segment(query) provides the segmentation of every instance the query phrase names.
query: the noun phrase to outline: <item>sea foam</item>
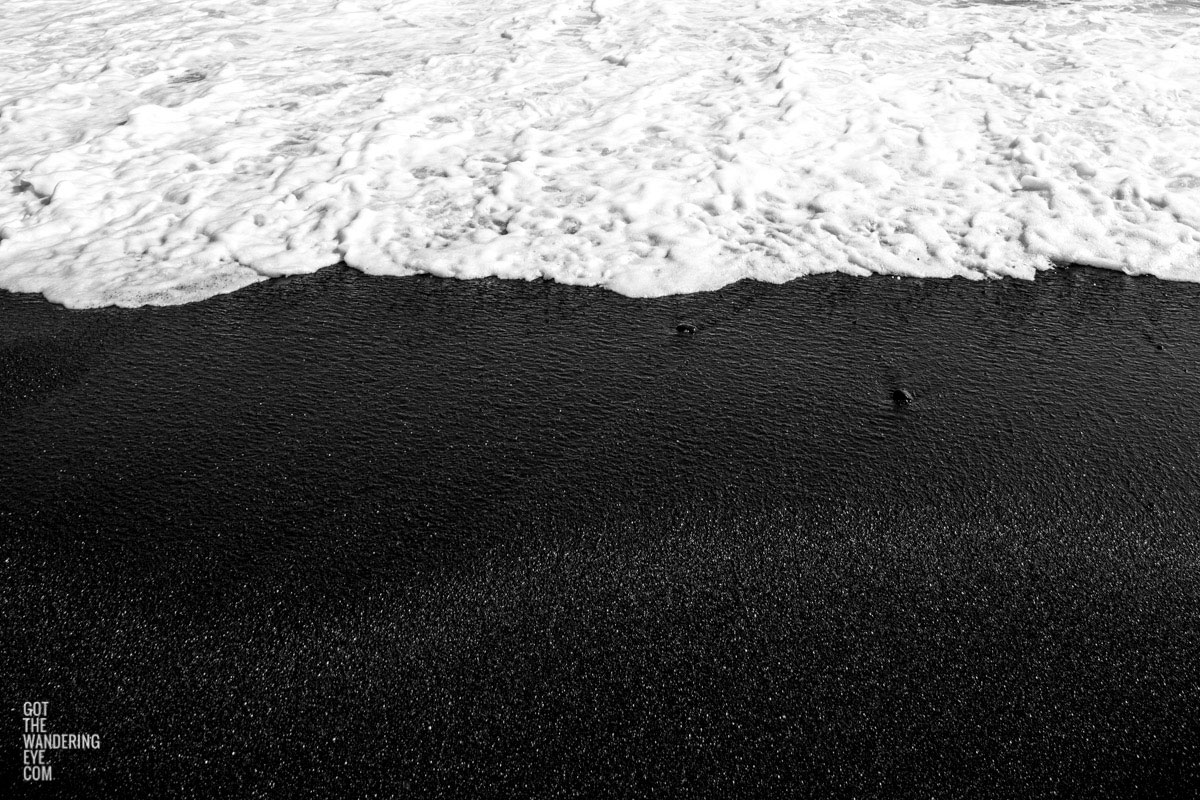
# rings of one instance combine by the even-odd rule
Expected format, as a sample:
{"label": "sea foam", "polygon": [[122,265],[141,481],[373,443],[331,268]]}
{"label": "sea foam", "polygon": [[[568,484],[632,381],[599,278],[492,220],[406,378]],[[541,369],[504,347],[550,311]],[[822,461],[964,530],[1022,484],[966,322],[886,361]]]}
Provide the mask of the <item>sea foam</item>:
{"label": "sea foam", "polygon": [[815,272],[1028,278],[1060,261],[1181,280],[1200,280],[1200,8],[1189,2],[974,3],[921,0],[599,0],[442,3],[431,0],[97,0],[83,11],[71,0],[6,0],[0,39],[0,167],[9,182],[0,196],[0,286],[76,307],[180,303],[340,262],[373,274],[548,279],[646,296],[714,289],[742,278],[779,282]]}

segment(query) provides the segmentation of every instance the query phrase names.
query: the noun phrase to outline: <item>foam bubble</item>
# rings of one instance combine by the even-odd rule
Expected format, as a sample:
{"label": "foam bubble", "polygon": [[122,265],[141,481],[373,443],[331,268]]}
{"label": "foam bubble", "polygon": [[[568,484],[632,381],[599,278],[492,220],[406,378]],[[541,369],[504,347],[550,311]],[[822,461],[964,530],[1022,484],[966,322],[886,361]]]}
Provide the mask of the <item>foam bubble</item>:
{"label": "foam bubble", "polygon": [[713,289],[743,278],[780,282],[815,272],[1026,278],[1062,260],[1193,282],[1200,277],[1200,34],[1192,2],[946,3],[918,0],[711,1],[532,0],[516,4],[324,0],[298,2],[99,0],[84,14],[66,15],[42,0],[8,0],[1,41],[8,61],[0,79],[0,167],[9,184],[0,197],[0,287],[37,292],[70,306],[188,302],[277,275],[307,272],[341,261],[373,274],[546,278],[642,296]]}

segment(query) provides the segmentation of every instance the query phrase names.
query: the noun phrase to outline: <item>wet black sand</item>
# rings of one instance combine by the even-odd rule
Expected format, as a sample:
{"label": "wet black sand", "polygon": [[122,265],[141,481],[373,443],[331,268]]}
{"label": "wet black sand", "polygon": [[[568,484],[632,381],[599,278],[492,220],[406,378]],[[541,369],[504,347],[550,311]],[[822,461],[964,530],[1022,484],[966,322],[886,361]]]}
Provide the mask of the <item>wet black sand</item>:
{"label": "wet black sand", "polygon": [[[742,283],[717,293],[644,301],[548,283],[375,279],[335,268],[176,308],[68,312],[34,297],[0,293],[0,513],[9,741],[17,745],[22,700],[50,700],[50,731],[100,733],[101,751],[53,753],[54,783],[17,787],[28,796],[151,797],[422,796],[1189,797],[1200,783],[1200,287],[1082,269],[1046,273],[1035,284],[814,277],[780,287]],[[21,752],[6,756],[5,779],[20,777]],[[916,398],[897,408],[891,392],[903,386]]]}

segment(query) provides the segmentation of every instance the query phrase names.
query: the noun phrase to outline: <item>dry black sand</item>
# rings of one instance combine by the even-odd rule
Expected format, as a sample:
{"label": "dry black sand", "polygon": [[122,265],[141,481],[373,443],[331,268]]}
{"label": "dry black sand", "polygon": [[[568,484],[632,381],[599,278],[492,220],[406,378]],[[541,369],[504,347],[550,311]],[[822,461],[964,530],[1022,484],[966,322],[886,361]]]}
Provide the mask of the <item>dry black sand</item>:
{"label": "dry black sand", "polygon": [[17,787],[35,797],[500,796],[1191,797],[1200,776],[1200,287],[1075,268],[1044,274],[1033,284],[814,277],[780,287],[744,283],[710,294],[642,301],[549,283],[376,279],[337,267],[181,307],[70,312],[33,297],[0,293],[0,509],[5,698],[11,709],[4,780],[20,778],[20,702],[50,700],[50,731],[100,733],[101,751],[53,753],[54,783]]}

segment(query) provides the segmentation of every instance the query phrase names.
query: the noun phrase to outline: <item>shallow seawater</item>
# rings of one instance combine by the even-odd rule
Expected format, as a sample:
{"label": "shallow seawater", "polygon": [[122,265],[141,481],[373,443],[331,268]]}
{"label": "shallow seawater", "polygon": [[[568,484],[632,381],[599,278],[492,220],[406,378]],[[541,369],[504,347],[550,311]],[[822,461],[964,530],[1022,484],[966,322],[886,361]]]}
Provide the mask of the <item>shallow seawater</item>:
{"label": "shallow seawater", "polygon": [[1200,782],[1194,655],[1200,645],[1200,459],[1200,288],[1085,269],[1053,271],[1032,282],[816,277],[778,286],[742,282],[717,292],[648,300],[550,283],[373,278],[342,267],[262,284],[196,305],[69,312],[32,296],[0,294],[0,592],[17,657],[4,682],[6,698],[51,700],[55,730],[100,732],[102,750],[56,754],[55,794],[200,796],[318,794],[394,797],[477,794],[661,796],[665,791],[856,796],[1135,797],[1148,784],[1182,795]]}
{"label": "shallow seawater", "polygon": [[1058,261],[1176,280],[1200,281],[1200,34],[1194,5],[1103,0],[1030,4],[944,3],[931,0],[720,0],[458,2],[452,6],[396,0],[313,0],[246,2],[95,0],[93,13],[67,15],[42,0],[8,0],[0,50],[10,55],[0,84],[0,286],[74,307],[165,305],[194,301],[272,278],[343,262],[370,274],[547,279],[643,297],[713,290],[745,278],[775,283],[826,271],[918,277],[1028,278]]}

